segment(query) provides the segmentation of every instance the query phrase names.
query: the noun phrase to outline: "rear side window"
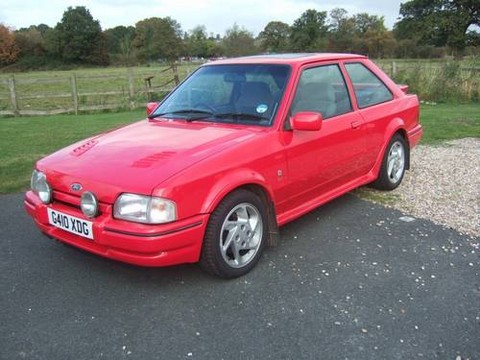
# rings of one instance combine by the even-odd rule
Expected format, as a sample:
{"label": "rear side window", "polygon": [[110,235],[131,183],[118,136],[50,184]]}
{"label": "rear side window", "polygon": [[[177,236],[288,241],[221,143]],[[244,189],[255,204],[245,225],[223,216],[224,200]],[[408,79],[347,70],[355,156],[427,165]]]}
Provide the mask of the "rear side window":
{"label": "rear side window", "polygon": [[384,83],[373,73],[361,63],[351,63],[345,65],[353,85],[357,102],[359,107],[363,108],[388,101],[393,100],[393,95]]}
{"label": "rear side window", "polygon": [[325,119],[351,111],[352,109],[346,85],[343,77],[338,65],[326,65],[307,69],[302,72],[294,100],[292,104],[292,114],[294,115],[299,112],[316,112],[321,113],[324,119]]}

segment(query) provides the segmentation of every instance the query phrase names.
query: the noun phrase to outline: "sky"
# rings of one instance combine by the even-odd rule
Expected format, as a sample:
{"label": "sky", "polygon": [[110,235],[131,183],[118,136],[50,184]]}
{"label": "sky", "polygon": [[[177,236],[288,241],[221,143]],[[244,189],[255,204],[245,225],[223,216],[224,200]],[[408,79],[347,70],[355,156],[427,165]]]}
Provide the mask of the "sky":
{"label": "sky", "polygon": [[121,25],[127,26],[132,25],[141,20],[152,17],[164,17],[169,16],[180,23],[184,31],[188,31],[199,25],[205,25],[208,33],[224,35],[225,31],[235,23],[257,35],[271,21],[281,21],[291,25],[306,9],[313,9],[320,11],[329,11],[335,8],[344,8],[351,15],[362,12],[384,17],[387,28],[392,28],[398,17],[401,0],[132,0],[23,0],[19,1],[9,0],[0,0],[0,23],[14,29],[18,29],[32,25],[46,24],[53,27],[60,21],[65,10],[70,6],[85,6],[90,12],[94,19],[99,21],[103,30]]}

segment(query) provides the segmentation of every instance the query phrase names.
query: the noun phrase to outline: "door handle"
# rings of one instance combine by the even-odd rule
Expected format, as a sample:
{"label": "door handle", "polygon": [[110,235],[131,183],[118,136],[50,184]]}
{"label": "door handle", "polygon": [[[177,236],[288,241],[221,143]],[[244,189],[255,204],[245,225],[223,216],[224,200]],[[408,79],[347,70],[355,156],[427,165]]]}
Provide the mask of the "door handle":
{"label": "door handle", "polygon": [[359,126],[360,128],[361,122],[359,121],[354,121],[352,122],[351,123],[351,127],[354,129],[358,128]]}

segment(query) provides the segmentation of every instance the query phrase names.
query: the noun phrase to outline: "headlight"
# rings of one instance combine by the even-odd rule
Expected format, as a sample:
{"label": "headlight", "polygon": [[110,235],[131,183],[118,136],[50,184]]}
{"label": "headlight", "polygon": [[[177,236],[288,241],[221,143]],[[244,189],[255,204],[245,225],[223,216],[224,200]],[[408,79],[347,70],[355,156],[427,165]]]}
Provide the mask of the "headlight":
{"label": "headlight", "polygon": [[151,224],[158,224],[170,222],[176,220],[176,206],[174,202],[163,198],[132,194],[125,193],[118,197],[114,205],[114,218],[137,222]]}
{"label": "headlight", "polygon": [[45,204],[47,204],[51,202],[52,195],[52,191],[46,179],[46,175],[40,171],[34,170],[32,174],[31,181],[31,188],[39,197],[41,201]]}

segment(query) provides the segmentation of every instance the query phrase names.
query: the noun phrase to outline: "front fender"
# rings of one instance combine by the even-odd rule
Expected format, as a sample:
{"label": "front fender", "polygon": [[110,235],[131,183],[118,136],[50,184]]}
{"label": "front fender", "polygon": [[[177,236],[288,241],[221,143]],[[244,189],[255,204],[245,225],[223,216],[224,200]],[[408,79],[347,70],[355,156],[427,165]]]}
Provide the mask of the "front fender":
{"label": "front fender", "polygon": [[263,175],[251,169],[245,168],[240,168],[238,169],[233,169],[227,173],[222,175],[210,188],[208,193],[202,205],[201,212],[204,213],[212,213],[224,197],[235,189],[249,185],[253,185],[260,186],[268,195],[271,200],[275,199],[271,188]]}

